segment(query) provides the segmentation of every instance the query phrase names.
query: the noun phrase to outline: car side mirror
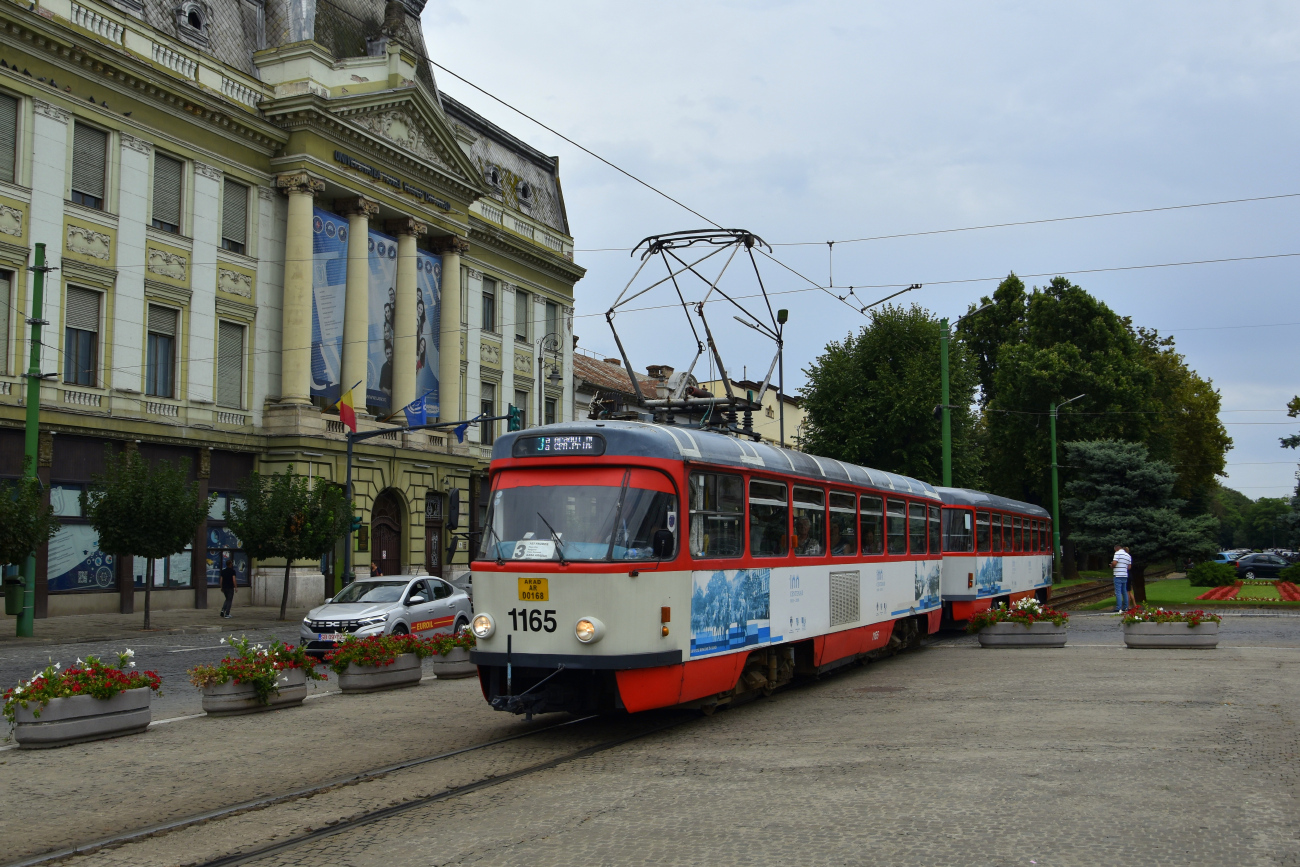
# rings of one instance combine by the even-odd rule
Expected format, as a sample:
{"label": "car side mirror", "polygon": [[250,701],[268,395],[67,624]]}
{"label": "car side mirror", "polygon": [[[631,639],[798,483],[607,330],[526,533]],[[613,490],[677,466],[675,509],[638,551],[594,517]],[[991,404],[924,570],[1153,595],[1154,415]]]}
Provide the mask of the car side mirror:
{"label": "car side mirror", "polygon": [[652,538],[652,550],[656,559],[664,560],[672,558],[674,554],[675,540],[672,532],[667,529],[656,530]]}
{"label": "car side mirror", "polygon": [[421,604],[427,601],[425,596],[421,594],[417,594],[410,597],[407,601],[406,605],[416,605]]}
{"label": "car side mirror", "polygon": [[329,597],[325,599],[323,604],[329,604],[333,601],[332,600],[333,597]]}

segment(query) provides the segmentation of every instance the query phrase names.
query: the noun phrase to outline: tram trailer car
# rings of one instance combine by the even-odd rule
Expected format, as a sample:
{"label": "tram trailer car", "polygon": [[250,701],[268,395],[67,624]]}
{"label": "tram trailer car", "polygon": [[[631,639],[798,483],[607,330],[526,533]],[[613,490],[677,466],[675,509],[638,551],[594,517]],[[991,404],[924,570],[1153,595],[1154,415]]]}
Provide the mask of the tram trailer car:
{"label": "tram trailer car", "polygon": [[971,489],[939,487],[937,491],[943,502],[943,541],[944,551],[941,590],[944,623],[961,623],[994,605],[1034,596],[1044,603],[1050,599],[1052,578],[1052,540],[1050,514],[1041,507]]}
{"label": "tram trailer car", "polygon": [[770,691],[801,674],[816,674],[889,647],[910,646],[939,628],[941,613],[941,497],[934,487],[914,479],[700,429],[614,420],[565,423],[505,434],[494,444],[487,518],[474,568],[477,649],[472,652],[485,698],[497,709],[519,713],[624,709],[633,712],[681,704],[710,709],[744,694]]}

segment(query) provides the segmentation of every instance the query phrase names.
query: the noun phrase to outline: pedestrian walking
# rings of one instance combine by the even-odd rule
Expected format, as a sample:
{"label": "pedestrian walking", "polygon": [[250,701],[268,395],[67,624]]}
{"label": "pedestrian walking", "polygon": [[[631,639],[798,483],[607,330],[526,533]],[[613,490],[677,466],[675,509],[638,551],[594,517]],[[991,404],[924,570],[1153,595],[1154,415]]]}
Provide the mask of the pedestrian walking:
{"label": "pedestrian walking", "polygon": [[1132,563],[1132,558],[1123,546],[1116,544],[1111,565],[1113,572],[1113,577],[1116,605],[1116,613],[1121,613],[1126,610],[1125,603],[1131,600],[1128,587],[1129,569]]}
{"label": "pedestrian walking", "polygon": [[227,554],[224,567],[220,570],[220,588],[225,598],[224,604],[221,613],[221,618],[232,618],[231,610],[235,594],[237,573],[234,567],[232,558]]}

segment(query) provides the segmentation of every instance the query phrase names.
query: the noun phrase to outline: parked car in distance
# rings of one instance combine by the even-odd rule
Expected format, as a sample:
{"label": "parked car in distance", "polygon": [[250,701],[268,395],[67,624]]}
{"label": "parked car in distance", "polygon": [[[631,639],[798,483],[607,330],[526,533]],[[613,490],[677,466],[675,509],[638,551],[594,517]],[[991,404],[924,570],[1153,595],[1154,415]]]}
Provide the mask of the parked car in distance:
{"label": "parked car in distance", "polygon": [[1238,559],[1240,555],[1235,552],[1227,551],[1221,551],[1213,558],[1213,562],[1218,563],[1231,563]]}
{"label": "parked car in distance", "polygon": [[1261,553],[1243,555],[1234,564],[1240,577],[1247,580],[1260,579],[1273,579],[1285,568],[1290,565],[1285,559],[1275,554]]}
{"label": "parked car in distance", "polygon": [[380,634],[430,634],[456,631],[469,624],[473,612],[468,595],[440,578],[425,576],[392,576],[357,580],[347,585],[334,597],[308,613],[300,627],[301,644],[312,656],[324,656],[349,634],[365,637]]}

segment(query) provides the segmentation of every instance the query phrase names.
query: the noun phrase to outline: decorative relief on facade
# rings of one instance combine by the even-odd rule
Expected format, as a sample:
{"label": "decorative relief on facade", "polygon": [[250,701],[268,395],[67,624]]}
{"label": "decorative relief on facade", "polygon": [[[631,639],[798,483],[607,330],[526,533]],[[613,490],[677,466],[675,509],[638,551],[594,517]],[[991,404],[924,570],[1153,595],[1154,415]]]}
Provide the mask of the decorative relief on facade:
{"label": "decorative relief on facade", "polygon": [[395,109],[352,118],[358,125],[395,144],[426,161],[445,169],[450,167],[407,113]]}
{"label": "decorative relief on facade", "polygon": [[218,182],[222,180],[223,172],[219,169],[196,160],[193,162],[194,170],[196,174]]}
{"label": "decorative relief on facade", "polygon": [[181,281],[186,279],[188,260],[185,256],[151,247],[147,251],[147,261],[146,268],[148,272],[170,279]]}
{"label": "decorative relief on facade", "polygon": [[364,197],[358,197],[340,202],[341,209],[348,216],[361,216],[369,220],[373,219],[379,213],[379,203]]}
{"label": "decorative relief on facade", "polygon": [[324,191],[324,182],[304,172],[296,172],[278,175],[276,179],[276,186],[287,193],[306,193],[315,195]]}
{"label": "decorative relief on facade", "polygon": [[[468,252],[470,248],[468,241],[453,235],[448,235],[433,240],[430,246],[433,252],[441,255],[450,254],[460,255]],[[471,274],[477,274],[481,277],[479,273],[469,269]]]}
{"label": "decorative relief on facade", "polygon": [[467,342],[465,333],[460,333],[460,352],[462,359],[467,357]]}
{"label": "decorative relief on facade", "polygon": [[258,186],[257,189],[259,199],[267,201],[273,201],[275,197],[275,191],[272,187]]}
{"label": "decorative relief on facade", "polygon": [[125,133],[121,133],[120,138],[123,147],[133,150],[146,155],[151,155],[154,148],[153,143],[144,139]]}
{"label": "decorative relief on facade", "polygon": [[36,114],[43,116],[61,123],[67,124],[71,118],[71,113],[59,107],[39,99],[33,99],[33,104]]}
{"label": "decorative relief on facade", "polygon": [[0,233],[18,237],[23,237],[23,212],[19,209],[0,204]]}
{"label": "decorative relief on facade", "polygon": [[224,268],[218,270],[218,283],[217,288],[221,291],[247,298],[252,298],[253,282],[251,275]]}
{"label": "decorative relief on facade", "polygon": [[533,372],[533,359],[531,355],[520,353],[514,354],[514,370],[519,373],[525,374],[531,377]]}
{"label": "decorative relief on facade", "polygon": [[109,235],[76,225],[67,225],[66,249],[70,252],[106,261],[111,260],[111,239]]}
{"label": "decorative relief on facade", "polygon": [[501,348],[494,344],[486,342],[481,342],[480,347],[480,359],[481,363],[499,367],[501,359]]}
{"label": "decorative relief on facade", "polygon": [[428,224],[413,218],[405,218],[401,219],[388,221],[386,228],[390,233],[398,236],[407,235],[418,238],[426,234],[428,230]]}

